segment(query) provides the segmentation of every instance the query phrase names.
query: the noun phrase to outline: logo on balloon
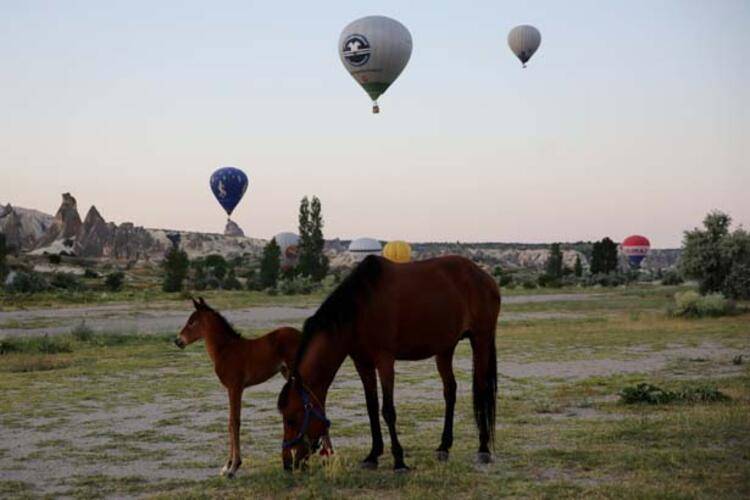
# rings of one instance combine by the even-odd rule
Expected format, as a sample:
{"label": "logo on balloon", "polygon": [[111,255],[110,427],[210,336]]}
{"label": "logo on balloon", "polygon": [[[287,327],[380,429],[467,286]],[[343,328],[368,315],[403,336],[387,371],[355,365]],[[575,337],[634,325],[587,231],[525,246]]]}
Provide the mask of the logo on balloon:
{"label": "logo on balloon", "polygon": [[369,42],[363,35],[353,34],[346,38],[343,47],[343,56],[351,66],[362,66],[368,62],[372,51]]}

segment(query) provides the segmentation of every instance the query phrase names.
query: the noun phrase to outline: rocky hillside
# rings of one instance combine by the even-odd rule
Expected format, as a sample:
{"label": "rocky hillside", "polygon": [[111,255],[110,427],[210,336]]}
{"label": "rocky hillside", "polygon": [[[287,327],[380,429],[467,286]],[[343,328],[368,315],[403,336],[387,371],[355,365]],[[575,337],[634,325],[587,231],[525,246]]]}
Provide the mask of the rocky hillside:
{"label": "rocky hillside", "polygon": [[[79,213],[76,200],[70,193],[63,193],[60,207],[54,216],[10,205],[0,206],[0,232],[4,233],[11,247],[32,255],[59,254],[111,260],[142,261],[160,260],[175,239],[191,258],[213,254],[219,254],[229,257],[240,255],[260,256],[267,241],[244,236],[241,228],[234,222],[228,222],[224,234],[205,233],[146,228],[127,222],[118,225],[105,219],[95,206],[91,206],[82,220]],[[507,269],[544,269],[549,255],[548,244],[488,243],[433,243],[412,243],[415,258],[421,259],[448,254],[465,255],[489,270],[497,266]],[[335,239],[326,241],[325,250],[333,268],[352,267],[357,259],[347,251],[350,241]],[[652,250],[642,266],[647,269],[665,269],[675,266],[680,256],[680,249]],[[564,265],[572,268],[578,256],[584,266],[588,267],[591,244],[586,242],[562,244]],[[624,268],[627,263],[622,255]]]}

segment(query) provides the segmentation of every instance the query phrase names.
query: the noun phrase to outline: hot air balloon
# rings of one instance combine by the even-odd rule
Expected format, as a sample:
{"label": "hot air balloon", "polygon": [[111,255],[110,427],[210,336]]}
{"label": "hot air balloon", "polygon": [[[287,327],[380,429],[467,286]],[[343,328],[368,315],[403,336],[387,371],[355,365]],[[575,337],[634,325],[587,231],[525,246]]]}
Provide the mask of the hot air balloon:
{"label": "hot air balloon", "polygon": [[296,265],[299,255],[298,256],[299,237],[297,234],[290,232],[281,232],[273,236],[281,251],[281,265],[283,269],[288,269]]}
{"label": "hot air balloon", "polygon": [[373,102],[373,113],[379,113],[378,99],[393,83],[403,70],[410,58],[412,50],[412,38],[406,27],[396,20],[382,16],[368,16],[352,22],[343,29],[339,41],[339,54],[344,67],[369,95]]}
{"label": "hot air balloon", "polygon": [[650,242],[646,237],[638,235],[630,235],[622,243],[622,247],[623,253],[627,256],[630,266],[635,269],[640,268],[641,263],[648,253],[650,248]]}
{"label": "hot air balloon", "polygon": [[394,241],[388,242],[383,249],[382,254],[383,256],[391,261],[398,263],[408,263],[411,259],[411,247],[406,241]]}
{"label": "hot air balloon", "polygon": [[248,186],[248,179],[245,173],[240,169],[233,167],[223,167],[218,169],[211,175],[210,182],[210,186],[216,198],[227,213],[229,217],[242,198]]}
{"label": "hot air balloon", "polygon": [[515,27],[509,32],[507,40],[509,46],[512,51],[520,60],[525,68],[528,61],[540,46],[541,40],[541,34],[535,27],[528,25],[521,25]]}
{"label": "hot air balloon", "polygon": [[360,261],[369,255],[380,255],[382,248],[381,243],[376,239],[365,237],[355,239],[351,242],[348,248],[349,253],[355,257],[355,260]]}

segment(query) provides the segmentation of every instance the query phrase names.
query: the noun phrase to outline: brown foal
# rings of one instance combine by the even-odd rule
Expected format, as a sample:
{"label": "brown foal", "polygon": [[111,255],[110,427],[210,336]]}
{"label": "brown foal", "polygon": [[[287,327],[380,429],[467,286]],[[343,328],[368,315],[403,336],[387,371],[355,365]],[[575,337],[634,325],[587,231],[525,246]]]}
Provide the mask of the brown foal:
{"label": "brown foal", "polygon": [[205,342],[206,350],[214,365],[216,375],[227,390],[229,398],[229,419],[230,451],[228,460],[221,470],[221,474],[232,478],[241,464],[240,443],[240,420],[243,389],[264,382],[280,372],[286,377],[295,357],[301,337],[299,330],[288,327],[279,328],[257,339],[246,339],[239,335],[223,316],[206,304],[202,297],[193,301],[196,310],[191,315],[175,341],[176,346],[182,348],[202,338]]}

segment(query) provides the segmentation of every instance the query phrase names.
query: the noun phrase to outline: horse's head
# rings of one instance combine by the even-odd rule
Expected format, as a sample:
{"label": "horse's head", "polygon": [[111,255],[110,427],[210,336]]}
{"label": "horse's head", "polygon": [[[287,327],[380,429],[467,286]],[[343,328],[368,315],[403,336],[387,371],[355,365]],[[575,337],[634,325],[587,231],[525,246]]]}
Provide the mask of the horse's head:
{"label": "horse's head", "polygon": [[332,453],[332,448],[328,433],[330,423],[325,415],[324,407],[312,391],[306,387],[297,371],[290,378],[281,391],[278,401],[278,408],[283,418],[284,430],[282,448],[282,458],[284,469],[289,470],[300,467],[310,455],[321,448],[321,455],[328,455]]}
{"label": "horse's head", "polygon": [[201,338],[204,336],[204,331],[208,326],[208,318],[213,311],[206,303],[202,297],[197,300],[192,299],[195,309],[175,340],[175,344],[181,349]]}

